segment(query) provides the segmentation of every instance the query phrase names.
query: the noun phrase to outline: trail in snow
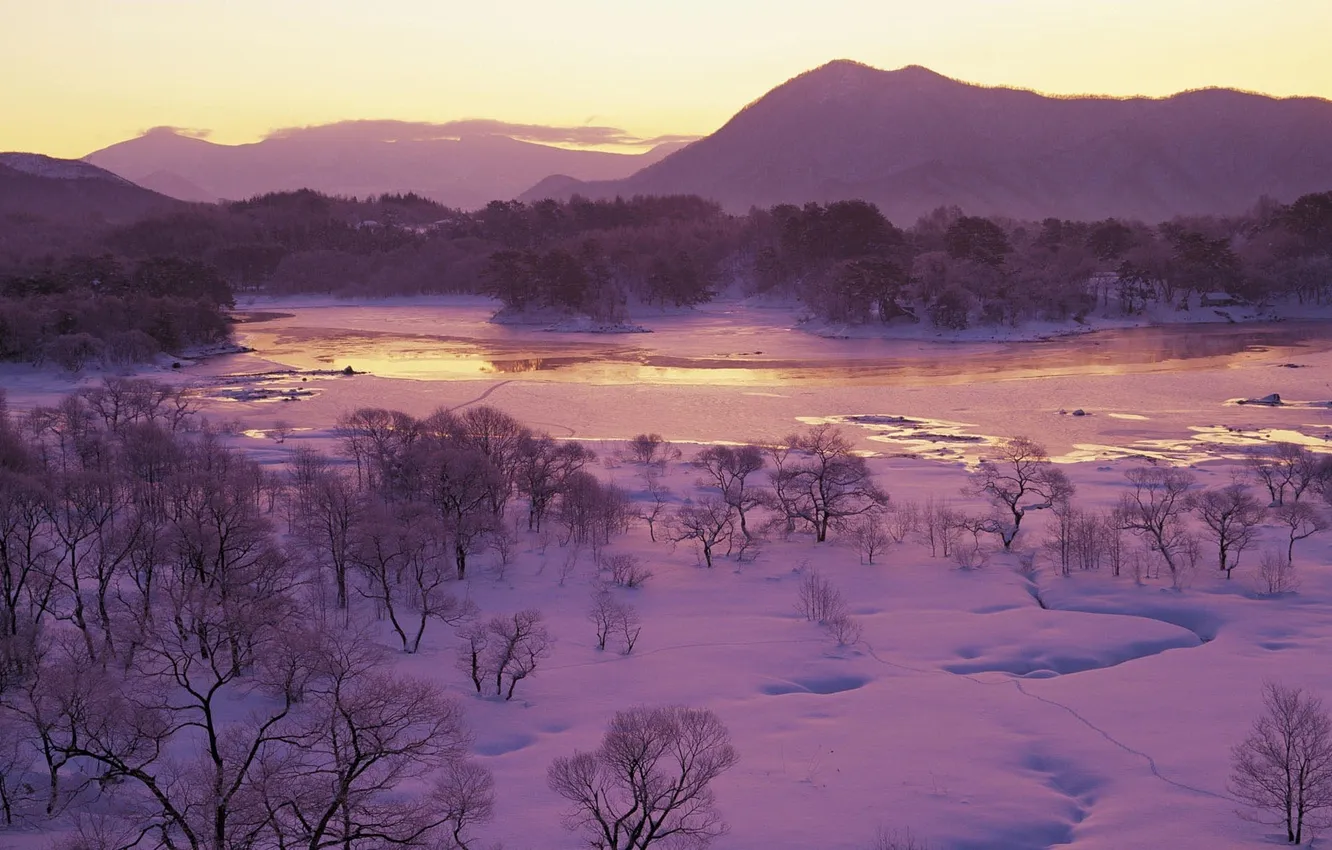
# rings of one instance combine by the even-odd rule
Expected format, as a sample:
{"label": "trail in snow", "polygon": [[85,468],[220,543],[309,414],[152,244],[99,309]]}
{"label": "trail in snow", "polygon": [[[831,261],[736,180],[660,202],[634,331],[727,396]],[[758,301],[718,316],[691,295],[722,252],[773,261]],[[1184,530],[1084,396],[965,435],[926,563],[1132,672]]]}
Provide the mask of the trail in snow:
{"label": "trail in snow", "polygon": [[472,399],[447,408],[447,412],[451,412],[480,402],[484,400],[497,390],[515,381],[511,379],[496,383],[487,389],[478,396]]}
{"label": "trail in snow", "polygon": [[1093,723],[1070,706],[1035,694],[1025,689],[1021,678],[1008,678],[990,681],[981,680],[970,674],[958,674],[939,669],[921,668],[884,659],[877,654],[871,645],[865,641],[864,645],[870,657],[880,664],[922,674],[934,674],[939,673],[964,679],[978,685],[986,686],[1001,685],[1011,681],[1023,696],[1063,710],[1072,716],[1082,724],[1097,733],[1109,742],[1124,751],[1142,759],[1147,763],[1151,773],[1158,779],[1174,787],[1218,799],[1227,800],[1233,799],[1228,795],[1192,786],[1167,777],[1162,772],[1152,756],[1127,745],[1102,728]]}
{"label": "trail in snow", "polygon": [[1189,785],[1167,777],[1160,770],[1153,757],[1148,754],[1133,748],[1117,739],[1108,732],[1090,721],[1070,706],[1029,692],[1023,686],[1022,679],[1014,679],[1013,682],[1017,690],[1025,696],[1054,707],[1062,709],[1088,728],[1096,732],[1109,742],[1123,750],[1146,761],[1152,774],[1158,779],[1174,787],[1218,799],[1227,800],[1234,799],[1227,795]]}

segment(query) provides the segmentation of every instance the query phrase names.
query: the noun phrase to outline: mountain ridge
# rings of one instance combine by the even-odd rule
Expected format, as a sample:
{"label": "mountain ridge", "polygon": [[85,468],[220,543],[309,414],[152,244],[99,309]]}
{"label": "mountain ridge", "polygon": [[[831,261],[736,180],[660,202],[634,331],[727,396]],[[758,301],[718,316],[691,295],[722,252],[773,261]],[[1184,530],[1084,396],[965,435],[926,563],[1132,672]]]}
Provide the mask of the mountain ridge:
{"label": "mountain ridge", "polygon": [[[160,128],[90,153],[83,159],[131,180],[142,179],[185,200],[220,199],[238,200],[266,193],[307,188],[332,195],[353,196],[414,192],[453,207],[477,208],[492,200],[511,198],[551,174],[564,173],[583,179],[623,178],[670,152],[669,142],[639,154],[568,148],[522,140],[494,132],[464,132],[452,138],[406,133],[402,139],[392,138],[391,126],[420,127],[409,122],[344,122],[274,133],[260,141],[226,146],[170,128]],[[157,181],[147,181],[151,175],[165,175]]]}
{"label": "mountain ridge", "polygon": [[[700,194],[736,212],[756,206],[861,197],[876,202],[891,219],[909,221],[939,206],[957,205],[974,214],[1028,217],[1167,219],[1180,214],[1238,212],[1264,194],[1285,200],[1332,184],[1332,101],[1307,97],[1280,98],[1223,88],[1196,89],[1163,97],[1051,96],[1019,88],[977,86],[916,66],[886,71],[846,60],[837,60],[797,76],[745,106],[713,134],[623,180],[563,185],[554,197],[580,194],[594,198],[641,194]],[[519,197],[531,201],[552,188],[539,185]]]}

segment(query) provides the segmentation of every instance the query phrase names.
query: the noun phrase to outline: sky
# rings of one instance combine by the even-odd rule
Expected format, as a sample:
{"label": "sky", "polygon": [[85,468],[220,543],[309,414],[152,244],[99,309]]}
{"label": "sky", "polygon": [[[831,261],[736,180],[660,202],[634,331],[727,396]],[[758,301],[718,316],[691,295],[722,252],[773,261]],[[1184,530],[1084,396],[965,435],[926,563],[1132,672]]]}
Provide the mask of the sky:
{"label": "sky", "polygon": [[253,141],[276,129],[356,119],[392,119],[437,122],[481,118],[528,124],[615,126],[634,138],[709,134],[750,101],[798,73],[842,57],[889,69],[916,63],[961,80],[1067,94],[1161,95],[1204,86],[1226,86],[1281,95],[1332,96],[1332,54],[1325,49],[1332,18],[1330,0],[690,0],[103,0],[0,0],[0,147],[74,158],[160,125],[191,128],[222,144]]}

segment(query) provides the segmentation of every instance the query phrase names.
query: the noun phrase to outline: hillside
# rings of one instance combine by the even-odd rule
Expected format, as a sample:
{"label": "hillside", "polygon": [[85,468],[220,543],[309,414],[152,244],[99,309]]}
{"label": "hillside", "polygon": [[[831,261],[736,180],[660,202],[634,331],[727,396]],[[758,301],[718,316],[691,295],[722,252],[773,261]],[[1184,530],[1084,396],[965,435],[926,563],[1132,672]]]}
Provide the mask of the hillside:
{"label": "hillside", "polygon": [[110,172],[82,161],[58,159],[39,154],[9,152],[0,154],[0,217],[73,224],[88,223],[121,223],[181,206],[179,202],[134,184]]}
{"label": "hillside", "polygon": [[223,145],[162,128],[89,154],[85,160],[136,182],[144,182],[183,200],[242,199],[265,193],[310,188],[327,194],[363,197],[376,194],[414,192],[454,208],[474,209],[496,199],[509,199],[551,174],[567,174],[582,180],[609,180],[623,178],[658,160],[679,146],[666,144],[640,155],[563,148],[490,134],[465,135],[458,138],[434,138],[409,123],[365,121],[288,130],[249,144]]}
{"label": "hillside", "polygon": [[1281,99],[1231,90],[1200,90],[1162,98],[1051,97],[1028,91],[970,85],[915,66],[888,71],[840,60],[792,79],[742,110],[718,131],[624,180],[544,183],[525,193],[524,198],[695,193],[734,209],[857,197],[875,201],[892,220],[907,223],[940,205],[958,205],[971,214],[1094,219],[1114,216],[1156,221],[1187,213],[1238,213],[1264,194],[1284,201],[1332,186],[1332,102],[1314,98]]}

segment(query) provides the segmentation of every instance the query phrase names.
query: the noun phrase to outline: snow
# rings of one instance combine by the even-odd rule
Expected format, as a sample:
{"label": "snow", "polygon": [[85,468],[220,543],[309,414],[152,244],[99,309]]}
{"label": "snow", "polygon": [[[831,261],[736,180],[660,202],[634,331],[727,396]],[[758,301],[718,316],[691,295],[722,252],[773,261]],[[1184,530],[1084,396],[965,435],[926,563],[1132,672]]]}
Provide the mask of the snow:
{"label": "snow", "polygon": [[42,154],[18,152],[0,153],[0,166],[6,166],[20,172],[36,176],[54,179],[69,180],[91,179],[129,184],[125,180],[107,171],[80,160],[69,160],[53,158]]}
{"label": "snow", "polygon": [[[544,786],[544,768],[555,756],[594,746],[612,713],[627,706],[676,702],[713,708],[730,727],[743,760],[715,788],[732,831],[715,846],[723,850],[781,847],[864,848],[879,827],[907,828],[945,848],[1036,848],[1227,847],[1259,842],[1264,830],[1237,819],[1225,790],[1228,753],[1257,710],[1259,684],[1271,677],[1332,696],[1332,672],[1320,660],[1332,645],[1332,578],[1328,541],[1313,538],[1296,551],[1305,585],[1298,595],[1271,600],[1254,594],[1248,573],[1257,555],[1229,583],[1203,566],[1188,591],[1169,591],[1167,582],[1086,573],[1063,579],[1045,569],[1029,580],[1001,553],[980,569],[962,570],[915,542],[895,546],[873,566],[861,564],[851,548],[796,539],[768,541],[754,562],[721,561],[709,571],[690,547],[653,544],[639,527],[609,551],[638,554],[655,572],[645,588],[614,591],[640,609],[645,629],[632,656],[597,650],[585,613],[595,574],[586,552],[572,577],[559,577],[568,551],[525,534],[514,562],[503,569],[476,569],[465,591],[486,613],[540,607],[556,640],[553,655],[510,703],[474,697],[454,669],[448,630],[433,629],[420,656],[400,658],[403,669],[442,680],[463,699],[477,738],[475,751],[496,776],[501,802],[486,837],[512,847],[575,848],[579,842],[558,828],[561,804]],[[865,630],[864,644],[844,649],[794,612],[796,588],[811,567],[839,586]],[[910,458],[875,458],[871,463],[896,500],[959,497],[965,470]],[[1109,504],[1117,495],[1130,462],[1068,465],[1083,505]],[[295,434],[284,443],[248,441],[261,455],[277,462],[298,444],[326,445],[327,431]],[[693,492],[697,474],[682,461],[669,465],[666,482],[680,496]],[[637,490],[640,467],[612,462],[600,474]],[[1198,470],[1206,477],[1228,482],[1231,466],[1216,461]],[[1032,516],[1026,543],[1039,541],[1042,517]],[[595,445],[605,458],[617,445]]]}
{"label": "snow", "polygon": [[[717,783],[718,800],[733,829],[716,847],[737,850],[777,847],[864,848],[878,827],[906,828],[947,848],[1030,848],[1227,847],[1259,841],[1263,830],[1236,818],[1225,788],[1229,747],[1247,730],[1263,679],[1276,678],[1332,695],[1332,672],[1317,659],[1332,643],[1332,583],[1325,540],[1296,553],[1306,584],[1298,596],[1270,600],[1252,593],[1243,567],[1229,583],[1204,568],[1189,591],[1170,591],[1164,582],[1086,573],[1065,579],[1043,570],[1032,583],[1002,554],[981,569],[961,570],[913,542],[895,546],[876,566],[863,565],[848,547],[772,540],[752,564],[723,560],[708,571],[689,548],[650,543],[639,528],[611,550],[639,554],[656,573],[642,590],[617,592],[641,609],[645,630],[632,656],[596,651],[584,613],[593,578],[590,562],[561,585],[562,550],[541,554],[532,537],[501,580],[478,572],[468,593],[487,612],[540,606],[558,640],[550,660],[510,705],[466,696],[481,755],[502,788],[500,810],[488,834],[510,846],[577,847],[556,830],[560,804],[544,787],[543,767],[556,756],[594,745],[612,712],[627,705],[677,702],[713,708],[730,727],[743,761]],[[802,570],[813,567],[840,587],[866,632],[863,645],[843,649],[793,611]],[[958,494],[965,472],[900,458],[872,461],[898,500]],[[1129,463],[1119,462],[1111,475],[1081,463],[1068,468],[1088,504],[1111,500]],[[426,653],[403,664],[460,689],[445,636],[435,632]],[[667,477],[677,494],[691,491],[695,473],[677,462]],[[603,474],[630,487],[638,469],[619,465]]]}
{"label": "snow", "polygon": [[[418,656],[395,656],[401,670],[439,680],[464,702],[479,759],[494,772],[500,799],[484,843],[571,850],[580,842],[559,826],[563,804],[545,785],[545,768],[555,757],[595,746],[614,711],[638,704],[680,703],[713,709],[730,728],[742,761],[714,784],[720,809],[731,827],[717,850],[867,849],[878,829],[909,830],[940,848],[1219,848],[1257,845],[1269,840],[1265,829],[1238,819],[1226,790],[1229,753],[1259,709],[1261,683],[1268,678],[1308,688],[1332,701],[1332,533],[1296,544],[1300,592],[1270,599],[1254,592],[1255,549],[1228,582],[1204,562],[1185,591],[1170,590],[1168,581],[1087,572],[1063,579],[1044,565],[1027,577],[1015,557],[996,551],[981,568],[963,570],[913,540],[892,547],[868,566],[847,546],[796,537],[766,541],[752,562],[722,558],[708,570],[690,546],[653,543],[640,525],[608,551],[639,555],[655,574],[642,589],[614,591],[639,609],[644,630],[632,655],[597,650],[585,613],[596,578],[588,552],[561,578],[568,550],[524,532],[513,563],[501,569],[488,554],[461,590],[488,614],[540,607],[556,640],[552,654],[509,703],[475,697],[454,665],[451,631],[433,625]],[[1245,409],[1224,401],[1268,383],[1288,398],[1313,398],[1327,372],[1272,369],[1275,351],[1209,369],[1064,378],[1037,376],[930,387],[814,386],[796,381],[743,384],[601,384],[553,380],[418,380],[357,375],[309,377],[315,396],[280,406],[293,431],[281,444],[268,438],[274,408],[248,401],[205,400],[206,416],[241,420],[236,442],[269,464],[283,463],[302,444],[329,450],[335,414],[363,402],[424,414],[435,407],[490,402],[558,436],[587,436],[604,459],[618,446],[605,439],[655,429],[682,443],[780,435],[822,417],[874,414],[862,422],[837,420],[863,438],[878,480],[898,502],[947,497],[965,507],[966,454],[899,457],[869,429],[903,427],[985,437],[1008,434],[1014,419],[1032,416],[1031,436],[1073,446],[1064,459],[1081,506],[1108,507],[1125,488],[1123,471],[1142,462],[1098,450],[1089,428],[1132,429],[1115,436],[1142,453],[1182,452],[1206,485],[1228,483],[1234,470],[1218,430],[1197,439],[1185,426],[1207,414],[1251,426],[1304,425],[1317,409]],[[844,648],[795,613],[797,587],[810,568],[838,586],[865,632],[862,644]],[[253,335],[258,351],[186,368],[182,380],[213,379],[274,364],[273,339],[312,326],[314,313],[303,309],[297,319]],[[72,385],[46,371],[9,366],[0,378],[17,407],[52,398]],[[413,332],[439,319],[414,306],[366,317],[357,333]],[[642,491],[640,466],[609,461],[597,473],[633,491]],[[669,465],[665,482],[679,498],[698,492],[686,457]],[[1055,409],[1091,397],[1114,400],[1075,422]],[[1049,517],[1033,513],[1018,545],[1036,546]],[[692,342],[691,355],[706,354],[721,332]],[[807,352],[820,342],[802,336],[789,347]],[[352,358],[297,365],[336,369]],[[1302,359],[1324,365],[1327,354],[1305,350]],[[300,375],[274,385],[292,390]]]}

